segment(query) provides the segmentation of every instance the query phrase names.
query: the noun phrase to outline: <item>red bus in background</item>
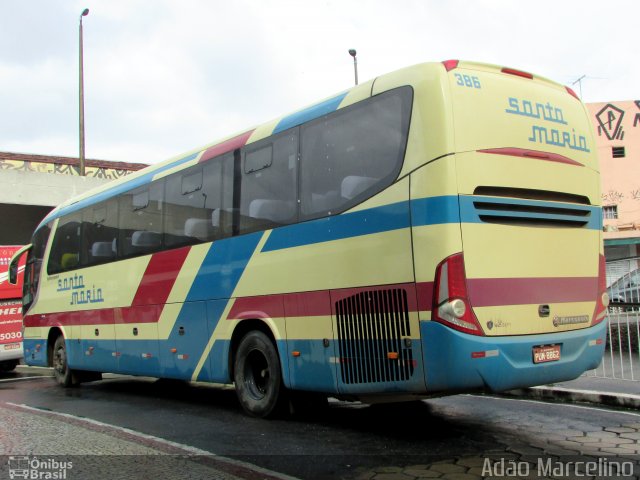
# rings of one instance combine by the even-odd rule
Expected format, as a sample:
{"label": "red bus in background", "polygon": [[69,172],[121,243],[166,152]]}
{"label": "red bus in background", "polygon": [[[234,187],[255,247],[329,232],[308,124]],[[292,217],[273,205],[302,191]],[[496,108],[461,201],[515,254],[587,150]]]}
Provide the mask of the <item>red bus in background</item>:
{"label": "red bus in background", "polygon": [[24,264],[24,257],[19,264],[18,284],[13,285],[8,282],[8,266],[13,255],[19,250],[22,246],[0,246],[0,373],[11,371],[16,367],[23,356],[22,329],[22,289],[25,265]]}

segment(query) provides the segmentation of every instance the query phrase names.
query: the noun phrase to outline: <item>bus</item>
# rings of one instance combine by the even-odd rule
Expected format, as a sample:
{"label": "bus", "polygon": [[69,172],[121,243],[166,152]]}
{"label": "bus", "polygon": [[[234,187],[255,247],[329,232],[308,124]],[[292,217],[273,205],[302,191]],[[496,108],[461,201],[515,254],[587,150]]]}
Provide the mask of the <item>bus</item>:
{"label": "bus", "polygon": [[66,387],[106,372],[234,385],[240,404],[250,416],[270,417],[292,398],[326,396],[370,402],[404,401],[458,392],[500,391],[572,379],[597,366],[603,357],[607,307],[597,155],[588,113],[572,89],[523,71],[462,60],[421,64],[382,75],[308,107],[140,171],[61,204],[38,225],[30,245],[12,259],[28,252],[24,291],[25,359],[29,365],[52,366],[58,383]]}
{"label": "bus", "polygon": [[16,280],[13,284],[9,283],[7,269],[12,256],[21,248],[21,246],[0,246],[0,264],[3,268],[0,274],[0,373],[13,371],[19,363],[23,356],[22,331],[22,282],[24,267],[24,260],[20,263]]}

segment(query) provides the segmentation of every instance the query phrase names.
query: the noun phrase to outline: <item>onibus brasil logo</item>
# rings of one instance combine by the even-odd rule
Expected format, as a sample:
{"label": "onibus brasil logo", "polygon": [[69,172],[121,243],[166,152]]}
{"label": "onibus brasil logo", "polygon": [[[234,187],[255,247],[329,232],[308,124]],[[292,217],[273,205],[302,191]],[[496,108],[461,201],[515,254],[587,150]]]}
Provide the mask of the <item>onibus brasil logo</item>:
{"label": "onibus brasil logo", "polygon": [[67,472],[73,468],[73,462],[57,460],[52,458],[40,459],[36,457],[22,456],[10,456],[8,460],[9,472],[10,479],[50,480],[63,480],[67,479]]}

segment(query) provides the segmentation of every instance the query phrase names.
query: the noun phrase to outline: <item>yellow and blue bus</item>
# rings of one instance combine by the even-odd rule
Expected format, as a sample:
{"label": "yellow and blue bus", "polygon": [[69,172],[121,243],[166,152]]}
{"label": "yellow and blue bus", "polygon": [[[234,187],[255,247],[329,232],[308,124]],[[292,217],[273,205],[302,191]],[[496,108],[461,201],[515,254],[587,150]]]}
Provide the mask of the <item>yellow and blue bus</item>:
{"label": "yellow and blue bus", "polygon": [[406,400],[461,391],[499,391],[571,379],[598,365],[604,352],[606,296],[598,165],[591,125],[584,105],[570,89],[526,72],[471,62],[449,61],[418,65],[378,77],[304,109],[136,173],[60,205],[38,226],[28,250],[24,295],[24,350],[27,364],[53,367],[58,382],[67,387],[107,372],[234,385],[242,407],[253,416],[270,416],[291,393],[300,392],[369,402]]}

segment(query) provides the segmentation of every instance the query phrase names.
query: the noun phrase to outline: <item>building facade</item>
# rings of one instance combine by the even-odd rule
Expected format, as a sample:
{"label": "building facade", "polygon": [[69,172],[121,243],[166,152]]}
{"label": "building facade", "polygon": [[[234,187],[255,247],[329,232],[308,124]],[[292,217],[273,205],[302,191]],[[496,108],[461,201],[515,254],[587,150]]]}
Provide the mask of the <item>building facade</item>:
{"label": "building facade", "polygon": [[586,104],[594,125],[596,142],[600,163],[602,186],[602,195],[605,253],[607,260],[607,276],[608,284],[615,280],[625,273],[640,267],[638,259],[640,255],[640,100]]}
{"label": "building facade", "polygon": [[82,193],[117,178],[127,175],[147,166],[143,164],[89,160],[85,162],[85,176],[79,176],[79,158],[14,153],[8,152],[0,152],[0,234],[0,245],[21,245],[29,243],[32,233],[41,220],[57,205],[71,197]]}

